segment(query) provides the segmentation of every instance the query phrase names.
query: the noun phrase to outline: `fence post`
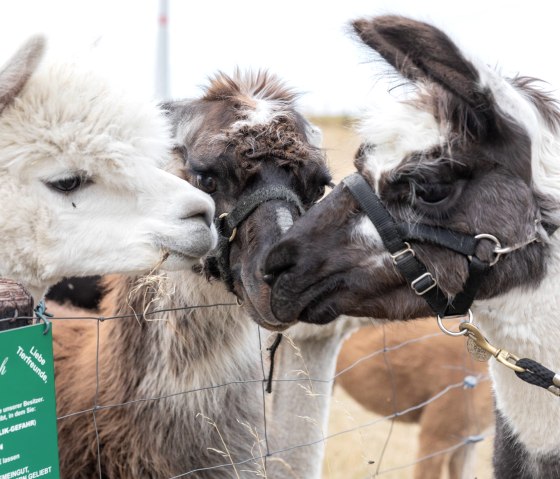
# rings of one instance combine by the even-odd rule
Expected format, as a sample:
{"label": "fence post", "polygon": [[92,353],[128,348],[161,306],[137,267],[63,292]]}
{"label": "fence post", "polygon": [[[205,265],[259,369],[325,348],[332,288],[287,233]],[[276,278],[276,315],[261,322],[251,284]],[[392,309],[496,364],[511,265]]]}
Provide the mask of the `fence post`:
{"label": "fence post", "polygon": [[0,331],[26,326],[30,324],[33,313],[33,299],[27,290],[20,284],[10,279],[0,278]]}

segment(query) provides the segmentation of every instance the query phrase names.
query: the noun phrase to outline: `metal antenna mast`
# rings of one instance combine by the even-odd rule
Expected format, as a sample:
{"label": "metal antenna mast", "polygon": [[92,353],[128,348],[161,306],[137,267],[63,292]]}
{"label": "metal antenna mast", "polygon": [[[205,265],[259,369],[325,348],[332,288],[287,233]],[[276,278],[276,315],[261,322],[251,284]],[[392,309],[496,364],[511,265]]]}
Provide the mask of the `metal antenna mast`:
{"label": "metal antenna mast", "polygon": [[158,36],[156,72],[156,95],[158,99],[163,100],[169,99],[169,70],[168,47],[168,0],[159,0],[158,32]]}

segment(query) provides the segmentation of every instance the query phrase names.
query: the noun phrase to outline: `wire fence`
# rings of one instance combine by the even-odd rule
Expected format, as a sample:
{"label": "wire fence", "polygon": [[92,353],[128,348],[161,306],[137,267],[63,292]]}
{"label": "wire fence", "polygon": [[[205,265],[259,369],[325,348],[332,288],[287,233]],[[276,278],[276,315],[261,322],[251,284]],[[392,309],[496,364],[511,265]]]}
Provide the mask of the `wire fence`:
{"label": "wire fence", "polygon": [[[107,321],[144,318],[170,312],[185,312],[193,310],[238,307],[237,303],[217,303],[155,310],[112,316],[56,316],[51,319],[56,328],[63,327],[65,320],[96,321],[95,368],[95,394],[92,406],[83,410],[67,411],[56,419],[60,422],[78,416],[91,415],[95,431],[95,445],[97,452],[97,472],[99,478],[103,478],[102,447],[97,421],[97,416],[100,412],[113,409],[130,407],[142,403],[154,402],[205,391],[219,390],[235,385],[262,384],[263,397],[267,383],[272,383],[272,394],[274,394],[274,385],[294,383],[295,388],[297,383],[336,385],[337,380],[343,375],[378,356],[383,357],[390,375],[393,386],[388,399],[396,406],[394,381],[396,376],[395,366],[390,366],[390,354],[419,343],[428,343],[441,336],[440,331],[426,334],[391,345],[385,344],[385,336],[383,347],[363,354],[349,365],[340,369],[327,378],[311,377],[308,373],[296,378],[270,378],[269,374],[272,370],[261,354],[260,375],[257,377],[231,380],[218,384],[210,384],[169,394],[156,394],[149,396],[129,399],[116,403],[100,403],[100,330],[102,323]],[[377,452],[377,460],[368,462],[375,465],[375,471],[369,471],[361,477],[374,477],[387,475],[403,469],[411,474],[414,466],[438,456],[445,456],[465,446],[488,440],[493,436],[481,425],[476,433],[457,437],[452,445],[434,451],[410,461],[397,464],[383,467],[385,456],[390,449],[390,442],[393,432],[393,423],[407,415],[420,410],[455,391],[472,390],[488,380],[487,374],[480,374],[463,365],[464,379],[447,385],[412,405],[400,410],[396,409],[390,414],[374,416],[357,424],[330,433],[324,432],[321,439],[311,441],[280,449],[272,449],[268,443],[268,437],[265,401],[263,400],[264,447],[262,451],[244,459],[234,461],[230,458],[220,463],[185,471],[166,479],[173,479],[194,476],[198,473],[227,468],[234,468],[261,461],[266,465],[266,460],[283,453],[296,449],[303,449],[319,445],[341,437],[352,437],[355,442],[353,433],[370,430],[384,423],[390,422],[389,430],[386,434],[381,452]],[[335,479],[357,477],[347,470],[341,472],[333,471],[331,466],[322,476]],[[464,405],[469,414],[467,420],[476,425],[478,417],[477,405],[473,403]],[[370,457],[374,454],[364,442],[361,453],[362,458]],[[263,351],[263,331],[258,329],[258,343]],[[457,364],[447,365],[443,362],[439,367],[457,368]],[[418,440],[414,437],[408,437],[411,445]],[[0,321],[10,321],[14,318],[5,318]],[[258,474],[267,477],[265,471]],[[327,453],[326,464],[330,460]],[[414,323],[409,326],[414,329]],[[448,412],[442,411],[442,416]]]}

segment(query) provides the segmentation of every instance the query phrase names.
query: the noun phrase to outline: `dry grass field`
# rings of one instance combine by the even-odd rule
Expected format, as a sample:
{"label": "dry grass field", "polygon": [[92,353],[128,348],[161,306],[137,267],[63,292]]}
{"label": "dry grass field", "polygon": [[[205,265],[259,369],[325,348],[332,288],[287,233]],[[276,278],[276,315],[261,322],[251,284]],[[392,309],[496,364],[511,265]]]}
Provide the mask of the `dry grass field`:
{"label": "dry grass field", "polygon": [[[409,466],[415,461],[419,426],[385,420],[363,408],[339,388],[335,387],[329,425],[328,435],[333,437],[327,441],[327,445],[323,479],[364,479],[378,476],[388,479],[397,479],[412,478],[413,467]],[[330,167],[336,182],[353,171],[353,156],[360,142],[352,129],[351,119],[339,117],[311,119],[323,130],[323,143],[326,150]],[[491,468],[492,438],[490,437],[477,445],[476,473],[475,477],[479,479],[488,479],[492,477]]]}

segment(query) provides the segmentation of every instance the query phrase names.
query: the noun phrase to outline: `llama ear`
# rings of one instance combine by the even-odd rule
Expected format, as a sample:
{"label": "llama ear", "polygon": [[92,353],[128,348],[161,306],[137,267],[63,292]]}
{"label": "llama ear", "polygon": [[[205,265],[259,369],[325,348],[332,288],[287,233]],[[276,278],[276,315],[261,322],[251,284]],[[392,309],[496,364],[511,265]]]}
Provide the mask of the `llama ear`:
{"label": "llama ear", "polygon": [[308,142],[313,146],[317,148],[321,148],[323,141],[323,134],[321,129],[317,126],[309,122],[306,126],[306,134]]}
{"label": "llama ear", "polygon": [[169,123],[170,127],[170,131],[173,137],[176,135],[178,123],[181,118],[181,113],[180,106],[181,102],[172,100],[169,101],[161,102],[158,106]]}
{"label": "llama ear", "polygon": [[0,112],[14,100],[21,91],[30,77],[36,69],[43,54],[45,47],[46,41],[44,37],[39,34],[30,38],[10,59],[3,67],[0,73]]}
{"label": "llama ear", "polygon": [[[471,62],[467,61],[459,49],[444,32],[428,24],[399,16],[381,16],[370,19],[357,19],[352,24],[354,30],[363,42],[379,53],[382,57],[405,77],[413,81],[430,81],[438,84],[455,97],[454,108],[459,108],[468,115],[468,125],[464,125],[476,136],[484,135],[486,129],[496,121],[492,96],[488,91],[481,88],[478,71]],[[462,108],[458,103],[463,103]]]}
{"label": "llama ear", "polygon": [[440,84],[460,97],[471,105],[477,104],[479,99],[477,90],[478,78],[478,73],[472,64],[465,59],[457,47],[444,32],[428,24],[399,16],[382,16],[371,19],[360,19],[353,22],[353,28],[363,42],[376,51],[405,77],[413,81],[424,80],[429,80]]}

